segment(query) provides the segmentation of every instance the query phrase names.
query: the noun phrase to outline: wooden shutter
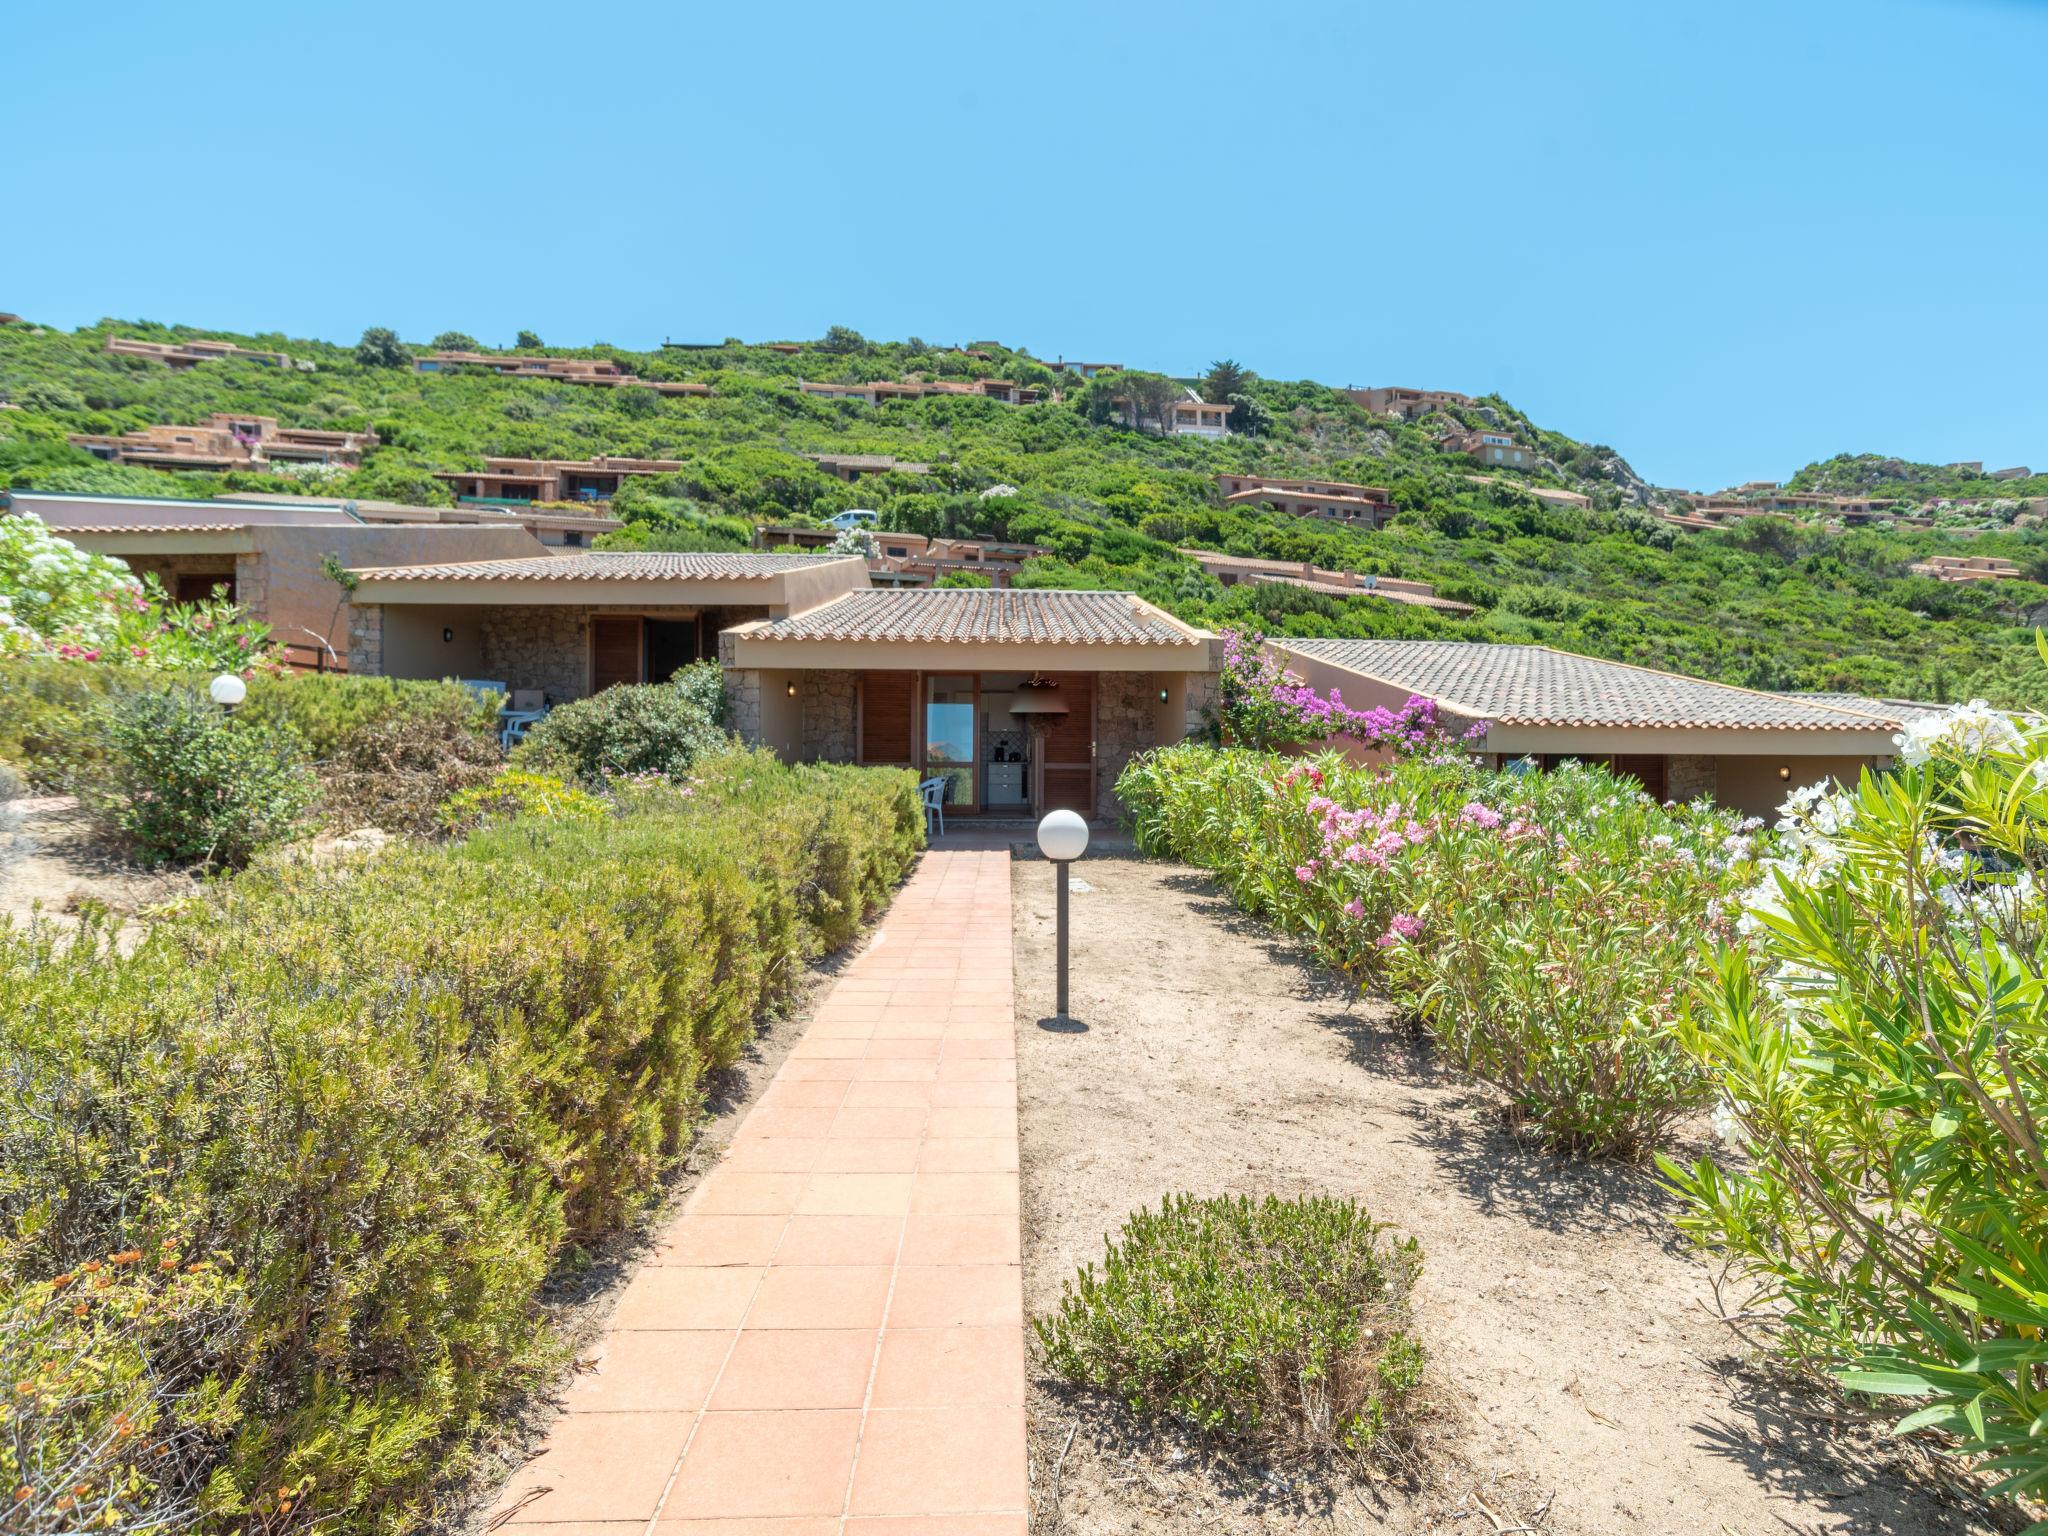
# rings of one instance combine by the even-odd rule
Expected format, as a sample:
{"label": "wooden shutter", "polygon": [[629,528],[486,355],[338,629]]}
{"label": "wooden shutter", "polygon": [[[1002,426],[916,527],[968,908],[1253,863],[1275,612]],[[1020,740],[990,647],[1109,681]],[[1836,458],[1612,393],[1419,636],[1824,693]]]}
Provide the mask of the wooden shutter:
{"label": "wooden shutter", "polygon": [[1094,751],[1095,727],[1093,673],[1053,674],[1059,686],[1059,698],[1069,707],[1065,716],[1055,717],[1042,739],[1041,778],[1044,810],[1071,809],[1091,819],[1095,813]]}
{"label": "wooden shutter", "polygon": [[913,764],[913,719],[917,674],[910,671],[869,671],[861,673],[859,762],[866,764]]}
{"label": "wooden shutter", "polygon": [[642,679],[642,621],[638,616],[625,618],[596,618],[591,621],[592,691],[597,692],[618,684],[638,684]]}
{"label": "wooden shutter", "polygon": [[1660,801],[1665,798],[1667,787],[1667,759],[1661,755],[1618,755],[1611,760],[1612,769],[1617,775],[1634,778],[1651,797]]}

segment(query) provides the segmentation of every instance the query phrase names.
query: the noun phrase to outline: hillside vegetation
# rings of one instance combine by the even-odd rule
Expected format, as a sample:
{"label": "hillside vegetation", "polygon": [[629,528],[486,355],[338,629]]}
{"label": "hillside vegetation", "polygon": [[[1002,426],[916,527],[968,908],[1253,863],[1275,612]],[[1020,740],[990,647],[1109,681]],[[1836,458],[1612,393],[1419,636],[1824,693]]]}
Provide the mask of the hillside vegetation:
{"label": "hillside vegetation", "polygon": [[[1024,585],[1129,588],[1191,621],[1297,634],[1436,636],[1543,643],[1749,685],[2048,705],[2030,634],[2048,596],[2034,581],[1960,587],[1911,576],[1907,565],[1931,553],[1998,555],[2048,576],[2048,540],[2032,529],[1827,532],[1760,518],[1718,533],[1680,533],[1642,510],[1652,495],[1614,450],[1539,429],[1506,401],[1489,397],[1459,419],[1507,428],[1540,451],[1544,470],[1477,483],[1470,463],[1436,448],[1446,417],[1412,424],[1370,416],[1332,387],[1246,375],[1222,382],[1257,433],[1217,442],[1137,434],[1109,420],[1107,396],[1168,386],[1155,374],[1082,382],[995,342],[972,343],[973,355],[920,342],[872,343],[840,329],[797,355],[741,344],[640,353],[604,346],[553,352],[612,359],[645,380],[703,380],[717,390],[710,400],[475,373],[415,374],[399,351],[359,362],[356,348],[278,335],[244,336],[111,320],[73,332],[0,327],[0,420],[0,473],[11,486],[198,497],[229,489],[310,492],[431,504],[449,499],[432,470],[480,466],[484,456],[583,457],[598,453],[677,459],[681,472],[632,482],[612,505],[631,525],[612,540],[634,548],[741,548],[757,522],[811,522],[851,506],[874,507],[902,531],[1032,540],[1055,552],[1027,568]],[[384,442],[358,469],[179,475],[105,465],[66,443],[66,435],[199,420],[225,409],[274,415],[288,425],[375,429]],[[1175,550],[1195,546],[1427,581],[1481,610],[1469,618],[1280,586],[1226,590]],[[1371,534],[1221,504],[1212,477],[1222,471],[1325,476],[1389,486],[1401,511],[1393,527]],[[941,397],[874,407],[801,395],[796,381],[906,377],[1002,377],[1063,390],[1062,400],[1026,407]],[[103,352],[108,333],[166,340],[201,334],[291,353],[313,372],[218,360],[181,373]],[[889,475],[846,486],[800,456],[825,451],[893,454],[932,466],[926,476]],[[1516,481],[1571,487],[1594,498],[1588,510],[1549,506],[1523,493]],[[1852,489],[1838,459],[1803,470],[1795,486]],[[2048,483],[2017,482],[1983,494],[2038,495]],[[1900,495],[1902,481],[1852,485]]]}

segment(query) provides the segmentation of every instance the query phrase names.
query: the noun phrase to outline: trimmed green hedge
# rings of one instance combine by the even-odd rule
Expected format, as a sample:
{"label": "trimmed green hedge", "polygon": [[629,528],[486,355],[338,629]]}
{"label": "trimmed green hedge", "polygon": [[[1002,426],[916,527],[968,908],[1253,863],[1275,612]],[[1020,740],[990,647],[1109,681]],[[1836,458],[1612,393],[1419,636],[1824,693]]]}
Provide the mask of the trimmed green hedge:
{"label": "trimmed green hedge", "polygon": [[0,1110],[0,1330],[13,1300],[123,1249],[214,1254],[242,1292],[238,1321],[208,1341],[201,1398],[231,1430],[206,1437],[205,1523],[217,1527],[323,1519],[346,1531],[401,1531],[419,1522],[429,1480],[461,1469],[464,1448],[511,1391],[542,1380],[558,1361],[537,1294],[572,1248],[632,1220],[691,1142],[709,1076],[736,1060],[762,1016],[790,998],[808,959],[847,940],[902,876],[923,839],[912,774],[896,770],[782,766],[766,755],[732,752],[707,761],[695,788],[645,788],[604,821],[530,818],[495,824],[450,847],[399,847],[365,863],[263,865],[156,928],[126,957],[98,936],[0,935],[0,1049],[14,1078]]}

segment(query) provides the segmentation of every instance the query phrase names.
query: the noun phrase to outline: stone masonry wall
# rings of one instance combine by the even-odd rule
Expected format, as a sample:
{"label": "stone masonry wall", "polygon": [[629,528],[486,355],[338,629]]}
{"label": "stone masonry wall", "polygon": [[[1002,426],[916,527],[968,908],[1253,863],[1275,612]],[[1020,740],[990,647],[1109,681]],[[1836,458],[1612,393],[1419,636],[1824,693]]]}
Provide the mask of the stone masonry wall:
{"label": "stone masonry wall", "polygon": [[590,663],[588,623],[591,609],[581,606],[522,606],[485,609],[480,617],[483,675],[505,681],[514,689],[541,688],[552,703],[584,698],[589,692]]}
{"label": "stone masonry wall", "polygon": [[853,762],[857,755],[857,674],[849,670],[818,670],[805,672],[800,680],[801,732],[800,759],[804,761]]}
{"label": "stone masonry wall", "polygon": [[1097,675],[1096,726],[1096,815],[1109,820],[1121,815],[1121,805],[1115,794],[1115,783],[1133,756],[1155,744],[1159,681],[1150,673],[1105,672]]}
{"label": "stone masonry wall", "polygon": [[1718,759],[1711,755],[1674,755],[1667,756],[1665,793],[1666,799],[1683,804],[1702,796],[1715,797],[1718,787]]}
{"label": "stone masonry wall", "polygon": [[1213,673],[1196,673],[1185,676],[1183,737],[1201,737],[1212,727],[1220,704],[1220,676]]}
{"label": "stone masonry wall", "polygon": [[721,660],[727,709],[727,727],[749,745],[758,745],[762,738],[762,673],[756,669],[736,669],[723,660],[731,651],[730,641],[722,644]]}
{"label": "stone masonry wall", "polygon": [[348,610],[348,664],[352,675],[383,675],[383,605],[350,603]]}

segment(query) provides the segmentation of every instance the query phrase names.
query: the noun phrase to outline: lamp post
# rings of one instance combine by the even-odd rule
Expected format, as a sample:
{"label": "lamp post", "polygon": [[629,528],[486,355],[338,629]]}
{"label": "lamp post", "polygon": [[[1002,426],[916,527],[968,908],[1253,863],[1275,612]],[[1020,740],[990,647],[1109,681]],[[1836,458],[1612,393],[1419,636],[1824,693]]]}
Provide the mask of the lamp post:
{"label": "lamp post", "polygon": [[1056,884],[1057,967],[1056,1017],[1062,1021],[1068,1018],[1069,996],[1068,980],[1069,966],[1069,865],[1085,852],[1089,836],[1087,822],[1072,810],[1056,810],[1046,814],[1037,827],[1037,841],[1040,852],[1054,865]]}
{"label": "lamp post", "polygon": [[241,677],[233,673],[222,673],[211,680],[207,690],[211,700],[225,709],[230,710],[242,703],[248,694],[246,684]]}

